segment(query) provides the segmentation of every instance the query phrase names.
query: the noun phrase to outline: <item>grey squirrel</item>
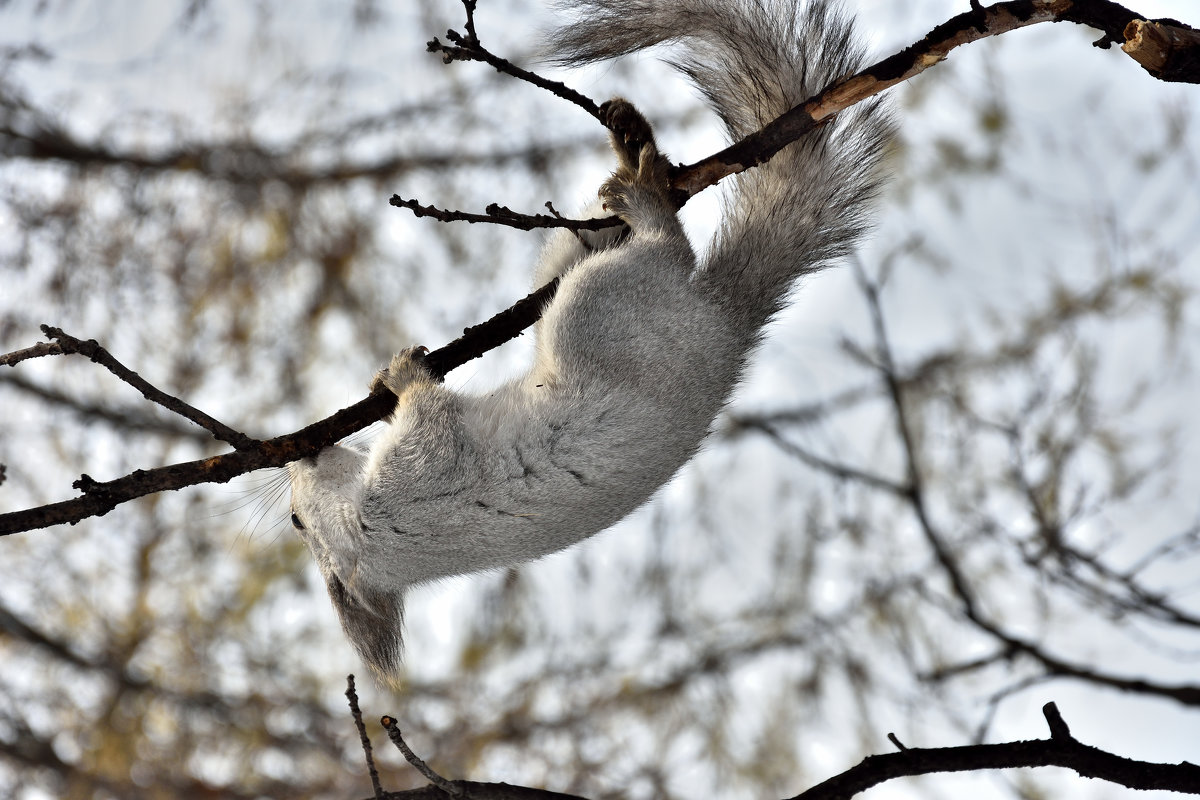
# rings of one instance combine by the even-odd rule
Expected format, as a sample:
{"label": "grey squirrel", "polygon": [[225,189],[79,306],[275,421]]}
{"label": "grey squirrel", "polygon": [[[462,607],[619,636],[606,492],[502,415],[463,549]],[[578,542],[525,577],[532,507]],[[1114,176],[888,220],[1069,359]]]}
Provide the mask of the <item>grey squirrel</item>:
{"label": "grey squirrel", "polygon": [[[667,161],[658,151],[649,124],[623,99],[605,104],[618,166],[587,215],[617,214],[629,227],[630,234],[556,232],[548,238],[535,273],[538,287],[561,274],[561,285],[536,328],[536,357],[531,370],[483,396],[454,393],[434,380],[422,366],[421,347],[402,351],[376,378],[398,397],[394,415],[367,453],[339,445],[291,465],[292,523],[312,551],[348,638],[366,663],[385,680],[396,677],[401,663],[403,594],[408,587],[447,576],[520,564],[570,546],[610,526],[642,504],[696,452],[738,380],[766,322],[780,309],[795,281],[848,251],[864,229],[868,207],[879,186],[878,163],[892,129],[887,111],[877,102],[862,105],[785,148],[767,163],[739,175],[708,256],[699,264],[668,197]],[[554,59],[567,66],[600,61],[677,39],[685,48],[677,67],[696,84],[737,141],[859,66],[861,56],[849,21],[830,0],[813,0],[800,10],[794,0],[575,0],[575,20],[551,37]]]}

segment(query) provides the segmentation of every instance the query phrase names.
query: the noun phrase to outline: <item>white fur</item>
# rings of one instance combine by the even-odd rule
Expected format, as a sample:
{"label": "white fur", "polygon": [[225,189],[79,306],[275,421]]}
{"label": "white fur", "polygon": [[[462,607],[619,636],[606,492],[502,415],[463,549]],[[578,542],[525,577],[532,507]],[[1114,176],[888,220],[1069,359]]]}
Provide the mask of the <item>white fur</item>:
{"label": "white fur", "polygon": [[[537,327],[536,361],[529,371],[483,397],[451,392],[428,377],[411,351],[399,354],[382,380],[399,396],[394,418],[366,455],[338,446],[292,465],[292,513],[322,572],[345,629],[364,659],[381,675],[394,675],[399,667],[402,593],[412,585],[446,576],[522,563],[569,546],[604,529],[642,504],[693,455],[726,402],[763,327],[799,276],[814,271],[848,249],[864,227],[864,211],[876,188],[876,164],[890,129],[886,114],[875,104],[811,134],[740,178],[709,257],[699,266],[674,212],[661,194],[635,188],[623,196],[622,215],[633,233],[615,244],[613,232],[586,235],[591,248],[564,230],[550,235],[535,273],[538,285],[562,274],[561,286]],[[697,82],[736,138],[748,133],[853,69],[858,59],[847,23],[820,0],[801,19],[791,0],[584,0],[576,4],[579,19],[555,39],[561,62],[580,63],[608,58],[676,38],[686,46],[680,67]]]}

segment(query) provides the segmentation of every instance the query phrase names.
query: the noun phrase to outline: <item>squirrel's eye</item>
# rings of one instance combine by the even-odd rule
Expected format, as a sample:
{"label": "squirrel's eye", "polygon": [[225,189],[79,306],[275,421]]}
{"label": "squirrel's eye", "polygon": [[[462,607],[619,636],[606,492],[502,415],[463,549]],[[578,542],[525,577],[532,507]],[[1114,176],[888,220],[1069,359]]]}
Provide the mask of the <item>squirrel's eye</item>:
{"label": "squirrel's eye", "polygon": [[297,514],[293,512],[291,515],[291,522],[294,528],[299,530],[303,530],[305,526],[303,524]]}

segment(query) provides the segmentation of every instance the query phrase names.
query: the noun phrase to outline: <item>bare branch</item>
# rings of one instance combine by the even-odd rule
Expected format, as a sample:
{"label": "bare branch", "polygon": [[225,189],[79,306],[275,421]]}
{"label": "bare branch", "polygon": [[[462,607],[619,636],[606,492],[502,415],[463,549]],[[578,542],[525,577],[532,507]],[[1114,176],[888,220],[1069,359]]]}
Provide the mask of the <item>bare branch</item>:
{"label": "bare branch", "polygon": [[[673,167],[671,178],[673,201],[681,208],[690,197],[729,176],[769,161],[780,149],[827,122],[837,114],[915,76],[943,60],[959,46],[1042,22],[1070,21],[1104,30],[1105,36],[1094,44],[1106,48],[1112,43],[1125,43],[1125,36],[1148,36],[1136,13],[1108,0],[1010,0],[985,8],[974,2],[971,9],[934,28],[919,42],[848,77],[838,81],[749,136],[715,154],[692,164]],[[1155,53],[1148,56],[1149,46],[1126,43],[1123,48],[1153,75],[1164,80],[1200,82],[1200,33],[1172,19],[1155,23]],[[458,46],[445,45],[435,38],[427,44],[430,51],[441,52],[446,63],[456,60],[482,61],[580,106],[601,121],[597,104],[563,85],[519,68],[483,48],[474,33],[473,2],[463,2],[467,7],[467,34],[448,31],[448,38]],[[400,201],[394,196],[392,205],[410,208],[420,216],[436,216],[440,219],[502,224],[523,229],[534,227],[574,227],[573,221],[526,215],[481,215],[443,211],[436,213],[414,201]]]}
{"label": "bare branch", "polygon": [[225,425],[214,418],[178,399],[158,389],[121,363],[93,339],[84,341],[69,335],[57,328],[42,324],[41,329],[50,338],[54,339],[63,354],[72,353],[83,355],[104,367],[121,380],[138,390],[147,399],[197,424],[212,433],[214,437],[231,445],[241,451],[257,443],[254,439]]}
{"label": "bare branch", "polygon": [[506,149],[464,152],[461,148],[385,154],[377,158],[345,158],[317,167],[307,155],[312,148],[335,142],[343,142],[350,131],[362,133],[396,124],[400,120],[412,123],[414,114],[430,113],[425,108],[400,107],[378,117],[356,120],[333,131],[311,132],[290,142],[270,146],[244,139],[192,140],[182,131],[177,145],[148,152],[99,139],[88,139],[68,129],[53,115],[35,107],[7,86],[0,89],[0,157],[37,162],[54,162],[82,168],[130,167],[144,173],[186,172],[241,186],[256,187],[268,181],[280,182],[297,191],[362,179],[377,181],[416,171],[442,171],[484,165],[493,166],[548,158],[577,151],[587,143],[572,139],[550,144],[517,144]]}
{"label": "bare branch", "polygon": [[[1139,17],[1135,13],[1107,0],[1012,0],[984,8],[978,5],[936,27],[919,42],[827,88],[814,97],[782,115],[762,129],[718,153],[694,164],[679,168],[672,178],[672,185],[687,198],[725,177],[765,162],[783,147],[847,108],[917,75],[948,57],[950,51],[962,45],[1041,22],[1070,21],[1099,28],[1107,34],[1097,45],[1123,41],[1124,28]],[[1200,82],[1200,64],[1187,76],[1172,79]],[[1196,33],[1186,26],[1172,22],[1173,27]]]}
{"label": "bare branch", "polygon": [[[920,529],[949,583],[953,595],[961,606],[964,617],[977,628],[994,638],[1004,647],[1004,654],[1022,654],[1036,661],[1051,675],[1076,678],[1124,691],[1170,698],[1184,705],[1200,705],[1200,684],[1162,684],[1140,679],[1119,677],[1061,660],[1035,643],[1009,633],[985,615],[969,581],[928,510],[928,501],[914,433],[885,323],[877,285],[867,278],[860,264],[855,263],[855,273],[868,304],[875,337],[875,360],[890,399],[907,475],[905,498],[913,513]],[[862,480],[851,472],[844,472],[844,477]],[[983,663],[972,663],[962,668],[975,668]],[[877,482],[867,484],[881,488]],[[989,656],[993,660],[1001,656]]]}
{"label": "bare branch", "polygon": [[894,753],[870,756],[854,767],[796,796],[793,800],[841,800],[895,778],[938,773],[1049,766],[1067,767],[1080,775],[1139,790],[1165,790],[1200,795],[1200,766],[1189,763],[1167,764],[1136,761],[1083,744],[1073,738],[1054,704],[1050,703],[1043,710],[1051,730],[1051,739],[940,748],[907,748]]}
{"label": "bare branch", "polygon": [[24,360],[52,355],[60,355],[64,353],[62,348],[57,342],[42,342],[23,349],[0,355],[0,366],[14,366]]}
{"label": "bare branch", "polygon": [[857,482],[871,488],[903,498],[907,498],[911,491],[909,487],[885,476],[863,470],[845,463],[833,461],[810,451],[787,439],[770,422],[749,417],[741,417],[736,422],[743,430],[756,430],[768,436],[784,452],[813,468],[829,475],[838,480],[848,480]]}
{"label": "bare branch", "polygon": [[[44,404],[65,407],[85,419],[101,420],[112,426],[123,430],[186,439],[201,445],[211,445],[213,437],[207,432],[181,421],[159,418],[141,409],[119,409],[88,401],[31,381],[18,374],[0,376],[0,385],[4,385],[34,396]],[[54,348],[55,354],[61,353],[56,343],[46,343],[48,347]]]}
{"label": "bare branch", "polygon": [[1043,708],[1043,713],[1047,721],[1050,731],[1052,739],[1071,739],[1069,728],[1055,704],[1052,702],[1046,704]]}
{"label": "bare branch", "polygon": [[1121,48],[1154,76],[1166,81],[1197,82],[1196,76],[1200,68],[1200,32],[1182,26],[1175,22],[1160,21],[1156,22],[1137,19],[1130,22],[1123,33],[1126,40]]}
{"label": "bare branch", "polygon": [[[456,781],[455,784],[461,787],[465,796],[475,800],[588,800],[578,796],[543,789],[500,783],[487,783],[467,781]],[[431,784],[416,789],[385,793],[386,800],[443,800],[448,795],[439,787]]]}
{"label": "bare branch", "polygon": [[482,46],[476,32],[474,21],[475,0],[463,0],[466,16],[465,35],[449,29],[446,35],[453,45],[445,45],[436,37],[427,43],[427,51],[443,53],[443,62],[448,64],[457,60],[482,62],[491,65],[498,71],[512,76],[551,93],[578,106],[598,120],[604,122],[597,103],[560,82],[546,79],[532,72],[516,66],[506,59],[497,56]]}
{"label": "bare branch", "polygon": [[354,675],[350,673],[347,677],[347,689],[345,693],[348,700],[353,720],[359,735],[374,793],[374,797],[378,800],[383,797],[383,791],[377,769],[373,758],[371,742],[367,734],[356,691]]}
{"label": "bare branch", "polygon": [[[1054,703],[1048,703],[1043,709],[1051,735],[1046,739],[937,748],[908,748],[890,733],[888,738],[898,748],[898,752],[869,756],[857,765],[795,796],[792,800],[844,800],[875,786],[897,778],[942,773],[1053,766],[1068,768],[1083,776],[1138,790],[1164,790],[1200,795],[1200,766],[1186,762],[1171,764],[1136,761],[1082,743],[1074,738]],[[502,784],[448,781],[435,773],[403,743],[393,717],[383,717],[382,722],[407,759],[430,779],[433,785],[410,791],[388,793],[387,797],[409,799],[443,797],[447,794],[492,800],[582,800],[576,797],[539,789]]]}
{"label": "bare branch", "polygon": [[411,210],[416,217],[431,217],[443,222],[460,221],[471,223],[495,223],[523,230],[531,230],[541,228],[566,228],[572,230],[599,230],[624,224],[616,216],[582,220],[575,220],[564,218],[558,215],[550,216],[540,214],[528,215],[519,213],[494,203],[487,206],[483,215],[467,212],[440,209],[430,205],[423,205],[416,200],[402,198],[394,194],[389,201],[390,205]]}
{"label": "bare branch", "polygon": [[415,754],[403,739],[396,718],[389,716],[382,716],[381,722],[393,744],[399,749],[407,761],[434,785],[447,795],[455,797],[462,797],[465,793],[461,786],[444,778],[431,768],[425,761]]}
{"label": "bare branch", "polygon": [[[677,204],[726,176],[765,162],[785,145],[830,119],[833,115],[931,67],[960,45],[1044,21],[1070,21],[1094,26],[1106,32],[1099,46],[1121,40],[1127,26],[1139,17],[1133,12],[1107,0],[1010,0],[985,8],[977,5],[934,29],[920,42],[832,86],[740,142],[696,164],[677,168],[671,179]],[[41,507],[0,515],[0,535],[101,515],[123,502],[147,494],[207,482],[222,482],[254,469],[277,466],[306,456],[387,415],[392,410],[392,398],[379,393],[298,432],[259,443],[227,428],[223,437],[240,448],[237,452],[199,461],[136,472],[114,481],[98,482],[85,475],[74,486],[84,491],[84,496]],[[429,356],[430,366],[441,375],[509,339],[536,321],[557,287],[552,283],[480,326],[469,328],[464,336]],[[500,68],[478,43],[473,24],[473,3],[467,0],[468,34],[455,34],[453,56],[484,61]],[[532,227],[575,227],[576,223],[547,217],[533,225],[528,218],[506,211],[473,221],[515,220]],[[502,70],[538,85],[545,80],[510,65]],[[397,204],[431,213],[428,208],[396,197]],[[1191,30],[1173,21],[1162,22],[1184,30]],[[959,593],[964,602],[971,603],[970,594]],[[449,56],[445,46],[435,48]],[[919,497],[919,485],[911,488]]]}
{"label": "bare branch", "polygon": [[[257,469],[282,466],[291,461],[310,456],[391,413],[395,405],[395,397],[384,389],[322,420],[290,434],[258,442],[244,449],[209,458],[134,472],[112,481],[98,482],[85,474],[73,485],[84,493],[73,499],[0,515],[0,535],[35,529],[63,523],[74,523],[91,516],[101,516],[122,503],[149,494],[209,482],[226,482],[237,476]],[[516,336],[535,321],[557,288],[557,279],[483,323],[466,329],[463,336],[428,355],[425,362],[431,372],[441,379],[451,370]]]}

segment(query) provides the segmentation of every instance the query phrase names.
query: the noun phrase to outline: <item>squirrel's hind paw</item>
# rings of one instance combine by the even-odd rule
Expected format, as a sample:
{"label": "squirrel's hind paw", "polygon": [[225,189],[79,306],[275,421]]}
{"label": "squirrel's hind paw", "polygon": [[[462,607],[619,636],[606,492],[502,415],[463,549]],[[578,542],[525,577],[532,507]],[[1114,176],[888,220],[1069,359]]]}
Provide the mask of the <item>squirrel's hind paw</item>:
{"label": "squirrel's hind paw", "polygon": [[647,119],[628,101],[618,96],[602,104],[599,109],[610,132],[610,140],[614,151],[618,157],[620,168],[636,172],[640,157],[645,145],[656,146],[652,128]]}
{"label": "squirrel's hind paw", "polygon": [[664,211],[675,214],[669,200],[669,176],[670,162],[658,150],[650,124],[632,104],[621,98],[614,98],[600,107],[610,131],[611,144],[618,160],[618,166],[610,178],[603,183],[598,193],[607,211],[617,215],[636,229],[635,218],[648,218]]}

